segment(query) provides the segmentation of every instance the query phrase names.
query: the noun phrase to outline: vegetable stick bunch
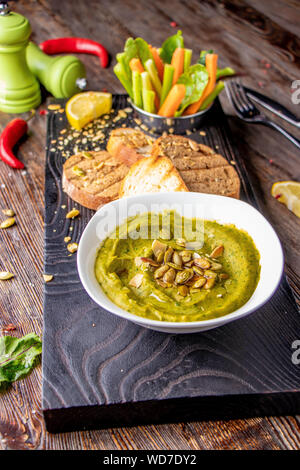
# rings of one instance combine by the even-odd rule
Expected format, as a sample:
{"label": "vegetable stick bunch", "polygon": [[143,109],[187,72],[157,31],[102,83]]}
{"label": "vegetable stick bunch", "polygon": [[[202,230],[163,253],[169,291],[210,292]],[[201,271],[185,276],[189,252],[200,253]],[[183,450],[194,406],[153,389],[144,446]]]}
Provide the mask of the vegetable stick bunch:
{"label": "vegetable stick bunch", "polygon": [[184,47],[184,41],[181,30],[174,35],[167,38],[159,49],[150,45],[141,38],[130,38],[126,41],[123,53],[117,54],[117,63],[114,68],[115,73],[135,105],[139,108],[151,113],[166,117],[177,117],[183,115],[191,115],[207,108],[224,88],[224,83],[219,79],[225,76],[230,76],[235,74],[234,70],[229,67],[218,69],[218,55],[210,51],[201,51],[199,59],[196,64],[191,65],[192,57],[192,50]]}

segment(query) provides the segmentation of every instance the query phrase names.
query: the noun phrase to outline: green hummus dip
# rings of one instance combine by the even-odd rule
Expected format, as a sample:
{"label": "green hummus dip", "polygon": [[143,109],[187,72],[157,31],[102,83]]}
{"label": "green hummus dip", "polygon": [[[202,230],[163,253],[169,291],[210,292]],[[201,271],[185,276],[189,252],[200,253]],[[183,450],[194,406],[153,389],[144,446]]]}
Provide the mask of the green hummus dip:
{"label": "green hummus dip", "polygon": [[[163,216],[159,214],[147,213],[133,217],[117,228],[115,232],[105,239],[98,252],[95,264],[95,275],[100,285],[110,300],[128,312],[139,316],[162,321],[181,322],[198,321],[216,318],[233,312],[249,300],[257,285],[260,273],[259,254],[251,237],[244,231],[238,229],[233,225],[222,225],[214,221],[195,219],[184,219],[176,213],[169,211],[170,231],[166,233]],[[164,281],[165,277],[155,278],[158,267],[164,271],[169,269],[169,275],[176,274],[186,269],[192,272],[198,259],[208,261],[209,269],[198,269],[184,287],[176,283],[177,277],[170,283]],[[161,267],[166,263],[162,260],[152,247],[154,240],[158,247],[164,246],[174,255],[169,266]],[[184,251],[188,252],[187,260],[191,259],[179,269],[174,269],[174,260]],[[190,221],[189,228],[184,227],[183,237],[179,239],[174,236],[187,220]],[[213,281],[210,285],[207,281],[211,277],[208,273],[213,274]],[[201,287],[194,288],[196,282],[200,280]],[[156,236],[148,236],[156,231]],[[195,242],[195,231],[197,235]]]}

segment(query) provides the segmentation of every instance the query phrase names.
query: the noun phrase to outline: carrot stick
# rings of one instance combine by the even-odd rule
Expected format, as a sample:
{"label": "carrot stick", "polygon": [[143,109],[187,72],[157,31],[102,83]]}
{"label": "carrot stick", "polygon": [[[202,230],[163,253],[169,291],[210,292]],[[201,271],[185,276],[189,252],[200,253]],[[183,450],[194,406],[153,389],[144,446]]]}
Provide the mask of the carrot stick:
{"label": "carrot stick", "polygon": [[184,70],[184,61],[185,49],[183,48],[176,48],[174,52],[172,57],[171,64],[174,68],[173,85],[176,84],[179,77],[183,72]]}
{"label": "carrot stick", "polygon": [[218,54],[206,54],[205,60],[206,64],[206,68],[208,72],[209,76],[208,83],[202,94],[202,95],[198,101],[189,105],[185,111],[184,111],[183,115],[190,115],[196,113],[200,108],[205,99],[211,94],[215,87],[216,81],[217,66]]}
{"label": "carrot stick", "polygon": [[166,117],[172,117],[174,116],[176,111],[184,98],[186,92],[186,88],[185,85],[181,84],[175,84],[171,89],[164,102],[158,112],[158,115]]}
{"label": "carrot stick", "polygon": [[163,81],[164,67],[163,61],[161,59],[156,48],[149,45],[150,52],[152,53],[153,59],[155,63],[158,73],[160,80]]}
{"label": "carrot stick", "polygon": [[143,66],[140,60],[141,59],[136,58],[132,58],[129,63],[129,64],[131,71],[136,71],[140,73],[144,72],[145,71]]}

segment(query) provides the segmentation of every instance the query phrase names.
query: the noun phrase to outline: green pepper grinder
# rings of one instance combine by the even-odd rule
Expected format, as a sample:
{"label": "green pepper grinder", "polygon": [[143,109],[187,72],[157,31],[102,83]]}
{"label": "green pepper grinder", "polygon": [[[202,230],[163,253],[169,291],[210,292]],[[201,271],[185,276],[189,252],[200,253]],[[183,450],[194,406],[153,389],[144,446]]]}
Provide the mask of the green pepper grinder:
{"label": "green pepper grinder", "polygon": [[29,69],[26,60],[26,47],[28,43],[31,32],[31,28],[27,19],[23,16],[17,13],[10,11],[7,2],[0,0],[0,110],[9,113],[23,113],[37,107],[41,101],[41,96],[39,83]]}
{"label": "green pepper grinder", "polygon": [[77,57],[70,55],[51,57],[44,53],[38,46],[31,42],[27,45],[26,53],[27,63],[31,71],[39,80],[48,91],[56,98],[68,98],[81,91],[86,85],[86,74],[84,65]]}

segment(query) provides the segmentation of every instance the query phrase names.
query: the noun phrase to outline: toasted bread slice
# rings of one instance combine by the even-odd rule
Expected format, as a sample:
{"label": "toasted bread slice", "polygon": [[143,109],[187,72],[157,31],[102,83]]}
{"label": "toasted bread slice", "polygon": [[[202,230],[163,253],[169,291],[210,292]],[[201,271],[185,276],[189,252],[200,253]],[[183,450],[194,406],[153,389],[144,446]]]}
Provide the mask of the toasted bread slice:
{"label": "toasted bread slice", "polygon": [[117,158],[122,162],[129,166],[130,166],[143,157],[150,156],[154,139],[148,136],[138,129],[128,128],[119,128],[113,130],[110,135],[107,145],[107,151],[113,156]]}
{"label": "toasted bread slice", "polygon": [[224,157],[214,152],[214,150],[207,146],[181,136],[172,135],[168,135],[159,138],[155,141],[152,147],[152,156],[166,156],[172,160],[172,162],[179,172],[187,187],[191,191],[222,195],[230,197],[239,198],[240,192],[240,181],[237,173]]}
{"label": "toasted bread slice", "polygon": [[129,167],[122,163],[117,159],[105,151],[91,151],[79,153],[70,157],[63,165],[63,177],[62,179],[63,189],[73,200],[86,207],[95,210],[107,203],[118,198],[120,183],[129,171]]}
{"label": "toasted bread slice", "polygon": [[129,196],[131,195],[147,193],[181,191],[189,191],[181,177],[169,158],[152,156],[152,157],[140,159],[136,163],[132,165],[127,175],[121,184],[119,193],[119,197]]}

